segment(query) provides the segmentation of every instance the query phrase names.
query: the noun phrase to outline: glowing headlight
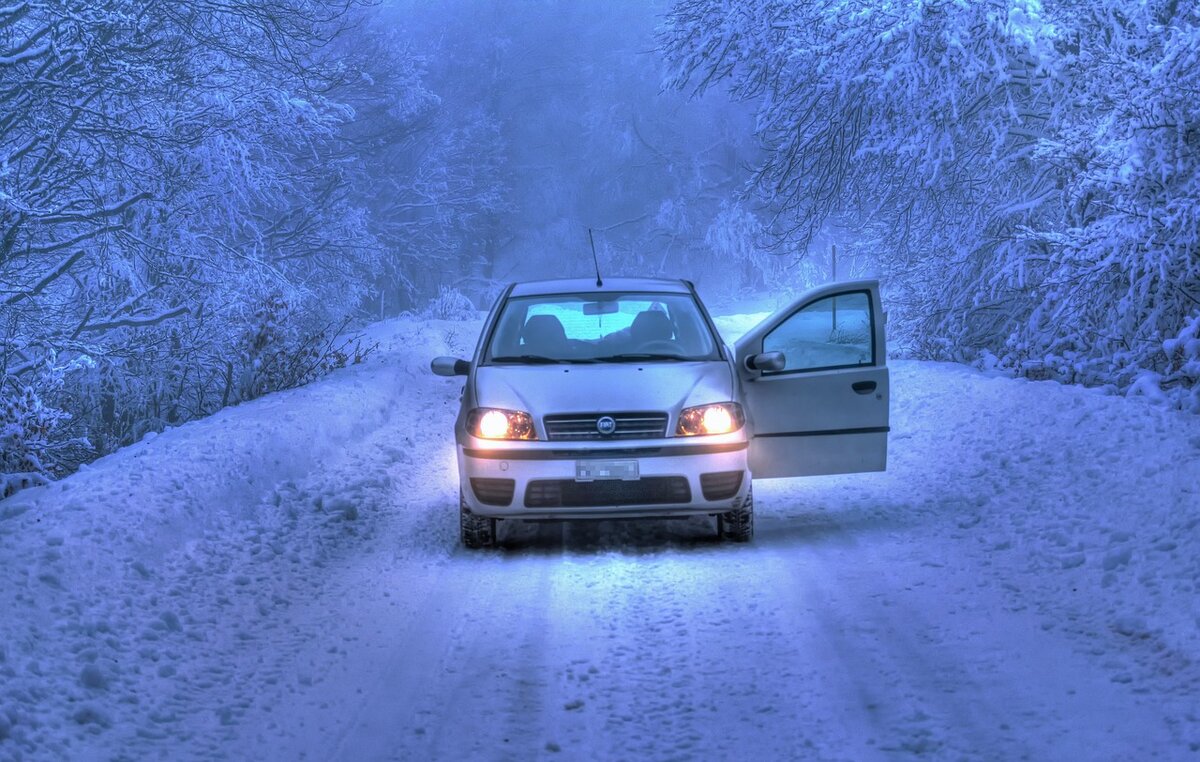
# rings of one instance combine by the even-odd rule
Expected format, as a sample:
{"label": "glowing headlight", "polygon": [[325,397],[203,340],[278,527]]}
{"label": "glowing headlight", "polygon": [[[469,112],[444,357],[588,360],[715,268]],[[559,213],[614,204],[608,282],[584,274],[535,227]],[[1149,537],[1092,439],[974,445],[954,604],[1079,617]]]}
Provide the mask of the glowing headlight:
{"label": "glowing headlight", "polygon": [[675,436],[686,436],[729,433],[738,430],[744,425],[745,419],[740,405],[731,402],[685,408],[680,415]]}
{"label": "glowing headlight", "polygon": [[705,408],[702,418],[702,423],[704,430],[710,433],[725,433],[734,430],[733,417],[728,410],[723,407],[714,407]]}
{"label": "glowing headlight", "polygon": [[498,410],[489,410],[480,418],[479,425],[479,431],[481,435],[486,438],[497,439],[505,438],[508,434],[509,426],[508,418],[505,414]]}
{"label": "glowing headlight", "polygon": [[467,420],[467,430],[474,436],[487,439],[506,439],[529,440],[536,439],[532,418],[527,412],[487,408],[480,408],[470,411]]}

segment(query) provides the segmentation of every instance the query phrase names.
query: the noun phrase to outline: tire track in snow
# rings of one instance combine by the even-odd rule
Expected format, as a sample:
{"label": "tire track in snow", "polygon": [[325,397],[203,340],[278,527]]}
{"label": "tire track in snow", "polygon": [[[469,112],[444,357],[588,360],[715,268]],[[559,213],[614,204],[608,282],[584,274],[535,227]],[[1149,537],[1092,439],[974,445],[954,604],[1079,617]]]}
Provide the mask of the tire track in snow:
{"label": "tire track in snow", "polygon": [[797,567],[795,552],[773,547],[766,568],[791,579],[795,588],[807,590],[808,609],[792,611],[796,627],[812,626],[813,648],[828,650],[826,685],[836,689],[825,697],[846,710],[835,722],[867,734],[872,751],[854,754],[855,759],[889,759],[897,755],[951,759],[1060,759],[1125,760],[1151,753],[1142,730],[1159,722],[1151,710],[1136,704],[1088,665],[1069,643],[1043,629],[1029,614],[1013,609],[972,575],[929,563],[904,532],[892,532],[869,543],[813,543],[802,555],[809,563]]}

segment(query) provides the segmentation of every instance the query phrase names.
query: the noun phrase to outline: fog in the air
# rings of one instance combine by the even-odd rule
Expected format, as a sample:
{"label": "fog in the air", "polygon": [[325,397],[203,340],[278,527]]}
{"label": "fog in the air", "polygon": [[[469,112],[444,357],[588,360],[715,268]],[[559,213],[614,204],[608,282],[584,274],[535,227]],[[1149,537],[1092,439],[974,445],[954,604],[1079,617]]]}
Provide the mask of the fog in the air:
{"label": "fog in the air", "polygon": [[665,3],[542,3],[452,1],[447,3],[389,3],[382,16],[418,47],[427,62],[425,83],[438,96],[443,117],[470,128],[474,136],[473,171],[492,170],[499,197],[446,265],[461,274],[466,288],[478,293],[497,281],[587,274],[593,270],[587,229],[592,229],[602,270],[610,274],[640,274],[690,278],[721,293],[764,286],[764,275],[774,263],[756,261],[746,226],[755,226],[756,202],[742,198],[758,154],[753,134],[753,107],[716,92],[698,99],[664,87],[665,68],[654,34],[669,6]]}

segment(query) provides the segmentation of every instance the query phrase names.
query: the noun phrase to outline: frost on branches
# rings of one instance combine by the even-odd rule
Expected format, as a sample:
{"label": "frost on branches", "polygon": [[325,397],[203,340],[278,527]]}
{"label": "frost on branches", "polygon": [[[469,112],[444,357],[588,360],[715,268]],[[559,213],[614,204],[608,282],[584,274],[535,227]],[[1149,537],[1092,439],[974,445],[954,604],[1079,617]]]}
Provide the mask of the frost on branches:
{"label": "frost on branches", "polygon": [[823,4],[757,0],[678,0],[659,34],[675,87],[701,91],[720,84],[758,105],[757,134],[767,153],[756,174],[756,189],[777,211],[775,234],[782,245],[804,247],[833,215],[870,229],[881,268],[887,275],[901,339],[920,356],[986,361],[1017,372],[1034,365],[1063,380],[1156,394],[1200,413],[1195,327],[1200,311],[1200,6],[1168,0],[1146,3],[1018,0],[888,3],[853,0]]}
{"label": "frost on branches", "polygon": [[[458,250],[464,230],[426,214],[394,215],[389,203],[437,208],[447,193],[465,207],[479,198],[474,175],[452,180],[446,152],[468,138],[430,134],[439,100],[422,86],[420,66],[407,46],[370,17],[360,0],[283,0],[145,4],[136,0],[17,1],[0,3],[0,403],[4,415],[0,473],[15,474],[4,487],[36,482],[161,429],[360,359],[365,350],[337,336],[397,273],[414,266],[420,256]],[[252,351],[246,343],[270,311],[278,320],[269,344]]]}
{"label": "frost on branches", "polygon": [[240,343],[239,354],[242,375],[236,386],[231,373],[225,395],[240,400],[252,399],[274,391],[298,387],[339,368],[362,362],[378,345],[363,345],[361,336],[345,337],[348,319],[336,325],[331,324],[315,331],[302,331],[296,327],[304,323],[291,318],[291,305],[277,292],[269,296],[256,312]]}
{"label": "frost on branches", "polygon": [[46,454],[52,447],[56,430],[67,416],[64,412],[46,407],[31,387],[25,387],[21,392],[5,396],[0,406],[0,497],[7,497],[22,488],[46,483],[47,469],[43,464]]}

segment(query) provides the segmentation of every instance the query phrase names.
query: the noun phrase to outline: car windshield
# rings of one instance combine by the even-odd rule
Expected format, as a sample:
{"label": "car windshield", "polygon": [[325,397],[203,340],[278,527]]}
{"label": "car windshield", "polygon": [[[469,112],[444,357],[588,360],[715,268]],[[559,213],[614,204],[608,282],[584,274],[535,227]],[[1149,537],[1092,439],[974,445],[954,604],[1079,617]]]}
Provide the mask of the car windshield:
{"label": "car windshield", "polygon": [[502,364],[629,362],[670,362],[719,359],[716,340],[692,295],[675,293],[606,293],[602,294],[559,294],[509,298],[494,329],[484,362]]}

